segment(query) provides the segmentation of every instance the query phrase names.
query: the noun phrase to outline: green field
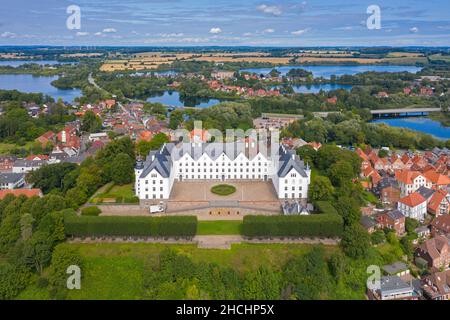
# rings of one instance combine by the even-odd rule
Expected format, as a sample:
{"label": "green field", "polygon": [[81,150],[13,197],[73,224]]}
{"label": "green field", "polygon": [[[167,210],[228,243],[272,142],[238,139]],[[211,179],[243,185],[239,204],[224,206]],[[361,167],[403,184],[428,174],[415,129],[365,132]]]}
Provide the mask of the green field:
{"label": "green field", "polygon": [[[142,274],[145,266],[156,262],[161,251],[168,247],[191,258],[194,262],[215,263],[224,266],[228,266],[239,271],[255,270],[262,265],[271,266],[276,269],[280,269],[286,261],[294,256],[306,254],[313,246],[298,244],[245,244],[233,245],[231,250],[199,249],[194,245],[135,244],[63,244],[67,246],[72,246],[78,248],[83,258],[84,264],[82,271],[82,290],[69,291],[68,299],[137,299],[141,298],[142,282]],[[18,299],[48,299],[48,293],[46,289],[41,289],[33,284],[20,294]],[[328,255],[334,252],[339,248],[329,246],[325,248]]]}
{"label": "green field", "polygon": [[198,221],[197,235],[236,235],[241,234],[242,225],[242,221],[238,220],[232,220],[228,221],[225,220],[221,221]]}

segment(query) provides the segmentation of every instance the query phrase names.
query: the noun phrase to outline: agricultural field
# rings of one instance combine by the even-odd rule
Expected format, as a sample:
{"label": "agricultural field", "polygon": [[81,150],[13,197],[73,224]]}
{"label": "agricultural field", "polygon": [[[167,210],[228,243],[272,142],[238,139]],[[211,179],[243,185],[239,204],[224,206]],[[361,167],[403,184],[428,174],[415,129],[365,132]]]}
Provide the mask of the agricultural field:
{"label": "agricultural field", "polygon": [[434,54],[436,55],[431,55],[429,58],[432,60],[437,60],[441,61],[450,62],[450,55],[443,56],[442,54]]}

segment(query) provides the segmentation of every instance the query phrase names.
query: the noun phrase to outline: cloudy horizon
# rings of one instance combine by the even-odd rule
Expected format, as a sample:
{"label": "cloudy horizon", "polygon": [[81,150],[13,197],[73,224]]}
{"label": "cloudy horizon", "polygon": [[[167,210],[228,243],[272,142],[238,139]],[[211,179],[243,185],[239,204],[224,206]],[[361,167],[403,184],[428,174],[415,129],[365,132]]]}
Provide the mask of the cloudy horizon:
{"label": "cloudy horizon", "polygon": [[[0,11],[0,45],[49,45],[72,46],[264,46],[277,47],[324,46],[450,46],[450,3],[446,0],[438,0],[425,2],[415,0],[379,1],[353,0],[347,1],[327,0],[293,1],[289,0],[273,1],[250,0],[246,2],[233,0],[224,1],[190,0],[132,0],[128,1],[110,0],[43,0],[36,2],[21,0],[3,0],[3,6],[8,9]],[[69,15],[66,10],[71,4],[81,8],[81,28],[70,30],[66,24]],[[367,28],[366,22],[370,15],[366,9],[371,5],[377,5],[381,10],[381,28],[373,30]]]}

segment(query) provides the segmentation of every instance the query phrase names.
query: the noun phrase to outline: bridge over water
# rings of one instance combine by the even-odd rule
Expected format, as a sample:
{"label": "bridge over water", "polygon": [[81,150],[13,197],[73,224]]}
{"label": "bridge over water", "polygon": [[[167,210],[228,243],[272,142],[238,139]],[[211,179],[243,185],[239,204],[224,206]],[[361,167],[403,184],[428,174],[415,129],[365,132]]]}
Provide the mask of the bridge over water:
{"label": "bridge over water", "polygon": [[[393,117],[393,118],[402,117],[425,116],[432,112],[441,112],[443,108],[398,108],[394,109],[383,109],[371,110],[370,112],[374,118]],[[325,118],[331,113],[337,113],[332,111],[330,112],[316,112],[312,113],[317,117]]]}

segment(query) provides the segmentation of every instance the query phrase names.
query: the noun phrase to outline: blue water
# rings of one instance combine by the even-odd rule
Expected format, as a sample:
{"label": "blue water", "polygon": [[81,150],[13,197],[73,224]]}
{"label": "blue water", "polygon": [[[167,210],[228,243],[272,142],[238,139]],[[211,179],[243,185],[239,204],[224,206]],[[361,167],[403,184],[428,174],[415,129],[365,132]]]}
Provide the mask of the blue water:
{"label": "blue water", "polygon": [[58,76],[49,77],[39,76],[34,76],[26,74],[0,74],[0,89],[9,90],[17,90],[22,92],[31,93],[42,93],[50,96],[57,100],[60,98],[67,102],[72,102],[76,97],[80,97],[82,95],[81,90],[76,89],[70,90],[62,90],[55,87],[51,85],[51,82],[57,79]]}
{"label": "blue water", "polygon": [[65,64],[69,64],[73,62],[59,62],[55,60],[3,60],[1,61],[0,62],[0,66],[5,66],[18,67],[24,64],[29,64],[31,63],[41,65],[48,65]]}
{"label": "blue water", "polygon": [[185,106],[188,107],[207,108],[220,103],[221,101],[217,99],[195,99],[195,98],[184,101],[182,101],[180,97],[179,92],[175,91],[165,91],[163,95],[158,96],[154,96],[147,99],[148,102],[161,103],[165,105],[177,107],[181,107]]}
{"label": "blue water", "polygon": [[391,126],[405,128],[430,134],[436,138],[445,140],[450,139],[450,127],[444,127],[440,122],[427,118],[398,118],[394,119],[382,119],[372,121],[378,123],[385,123]]}
{"label": "blue water", "polygon": [[291,69],[303,69],[312,72],[314,77],[322,77],[328,79],[333,75],[339,76],[346,75],[353,75],[358,73],[362,73],[371,71],[378,72],[406,72],[416,73],[421,70],[421,68],[410,66],[376,65],[358,65],[350,66],[352,65],[332,66],[302,66],[285,66],[273,68],[255,68],[243,69],[240,71],[250,72],[260,74],[268,74],[271,70],[275,69],[279,71],[282,75],[286,75]]}
{"label": "blue water", "polygon": [[[352,85],[338,84],[312,84],[310,85],[296,85],[292,86],[293,89],[295,93],[318,93],[322,90],[323,91],[330,91],[334,90],[343,89],[349,91],[352,89]],[[274,89],[279,87],[275,86]]]}

